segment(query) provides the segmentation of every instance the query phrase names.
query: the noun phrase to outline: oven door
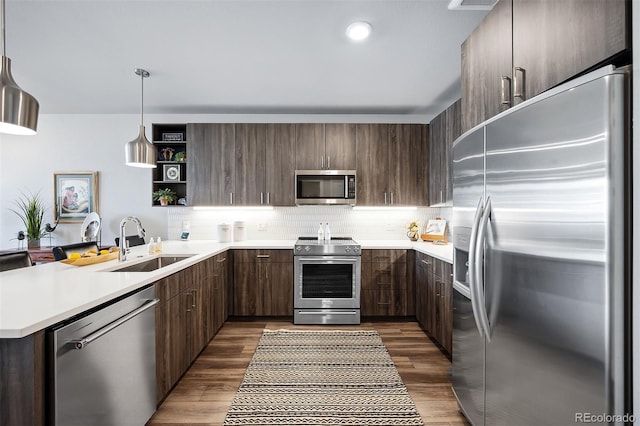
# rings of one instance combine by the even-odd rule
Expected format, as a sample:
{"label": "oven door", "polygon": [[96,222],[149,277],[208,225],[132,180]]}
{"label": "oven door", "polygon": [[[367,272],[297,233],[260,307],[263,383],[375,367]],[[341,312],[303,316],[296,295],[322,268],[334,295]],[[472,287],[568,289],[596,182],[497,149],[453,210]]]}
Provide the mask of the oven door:
{"label": "oven door", "polygon": [[294,256],[294,308],[339,309],[360,308],[361,256]]}

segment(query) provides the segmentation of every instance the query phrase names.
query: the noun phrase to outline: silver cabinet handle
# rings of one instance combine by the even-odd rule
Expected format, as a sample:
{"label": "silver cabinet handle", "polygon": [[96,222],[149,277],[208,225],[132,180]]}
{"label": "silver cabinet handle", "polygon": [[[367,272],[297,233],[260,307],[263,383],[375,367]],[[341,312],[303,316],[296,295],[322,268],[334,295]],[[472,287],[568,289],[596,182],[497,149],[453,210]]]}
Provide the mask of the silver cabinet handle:
{"label": "silver cabinet handle", "polygon": [[270,205],[270,192],[267,192],[266,195],[267,195],[267,199],[266,201],[267,205]]}
{"label": "silver cabinet handle", "polygon": [[327,156],[327,169],[330,169],[331,168],[330,161],[330,156]]}
{"label": "silver cabinet handle", "polygon": [[501,105],[504,105],[511,106],[511,81],[510,77],[506,76],[502,76],[501,79]]}
{"label": "silver cabinet handle", "polygon": [[484,258],[484,245],[486,238],[487,226],[489,222],[491,214],[491,200],[488,196],[486,203],[479,225],[478,229],[474,263],[475,269],[475,288],[477,303],[479,310],[480,321],[485,333],[487,341],[491,341],[491,333],[485,301],[484,294],[484,285],[483,270],[482,266]]}
{"label": "silver cabinet handle", "polygon": [[384,203],[385,205],[388,204],[387,201],[387,192],[385,192],[384,195]]}
{"label": "silver cabinet handle", "polygon": [[390,202],[391,200],[390,204],[393,205],[394,203],[394,193],[392,192],[390,192]]}
{"label": "silver cabinet handle", "polygon": [[160,299],[153,299],[136,309],[105,326],[83,338],[69,341],[73,344],[75,349],[80,350],[84,348],[91,343],[121,325],[159,303]]}
{"label": "silver cabinet handle", "polygon": [[321,156],[321,169],[324,169],[324,156],[325,155]]}
{"label": "silver cabinet handle", "polygon": [[429,266],[432,264],[430,262],[423,259],[421,259],[421,262],[426,265]]}
{"label": "silver cabinet handle", "polygon": [[264,194],[262,191],[260,194],[260,204],[263,205],[264,203]]}
{"label": "silver cabinet handle", "polygon": [[514,97],[521,98],[519,99],[525,100],[525,69],[519,67],[515,67],[514,72]]}
{"label": "silver cabinet handle", "polygon": [[270,258],[270,255],[258,255],[255,257],[260,258]]}
{"label": "silver cabinet handle", "polygon": [[196,301],[197,293],[197,289],[193,289],[192,292],[192,303],[191,307],[194,308],[196,308]]}
{"label": "silver cabinet handle", "polygon": [[234,199],[233,194],[234,196],[233,192],[228,193],[230,194],[230,204],[233,205],[233,200],[234,202],[233,197]]}
{"label": "silver cabinet handle", "polygon": [[221,258],[223,259],[217,260],[217,263],[222,263],[226,261],[226,258]]}
{"label": "silver cabinet handle", "polygon": [[483,330],[479,318],[480,314],[476,292],[475,288],[477,287],[475,271],[476,253],[477,247],[476,247],[479,223],[483,212],[483,197],[480,197],[476,210],[473,221],[470,238],[469,258],[469,287],[472,309],[475,322],[480,336],[483,336]]}

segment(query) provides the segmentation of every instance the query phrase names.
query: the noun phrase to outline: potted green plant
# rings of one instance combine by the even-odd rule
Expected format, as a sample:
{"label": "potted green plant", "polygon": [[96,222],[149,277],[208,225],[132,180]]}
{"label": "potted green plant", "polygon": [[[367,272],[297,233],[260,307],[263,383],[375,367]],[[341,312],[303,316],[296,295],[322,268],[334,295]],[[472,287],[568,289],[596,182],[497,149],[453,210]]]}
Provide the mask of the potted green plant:
{"label": "potted green plant", "polygon": [[163,189],[158,189],[152,193],[153,199],[155,201],[159,201],[162,206],[166,206],[170,203],[172,203],[177,199],[176,192],[169,188],[165,188]]}
{"label": "potted green plant", "polygon": [[45,236],[48,234],[43,226],[43,219],[45,210],[45,206],[38,193],[34,194],[32,193],[28,194],[22,193],[19,199],[15,201],[18,209],[9,209],[13,212],[21,219],[26,229],[26,234],[28,241],[28,247],[40,247],[40,238]]}

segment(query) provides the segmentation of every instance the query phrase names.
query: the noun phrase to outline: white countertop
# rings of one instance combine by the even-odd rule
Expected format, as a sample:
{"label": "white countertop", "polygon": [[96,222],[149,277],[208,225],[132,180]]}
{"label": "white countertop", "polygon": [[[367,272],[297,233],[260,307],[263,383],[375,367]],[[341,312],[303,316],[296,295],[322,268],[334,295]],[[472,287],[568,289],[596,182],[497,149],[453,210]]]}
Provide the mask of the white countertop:
{"label": "white countertop", "polygon": [[[59,262],[55,262],[0,273],[0,338],[20,338],[50,326],[163,278],[180,270],[231,248],[244,249],[293,249],[295,240],[258,240],[228,243],[192,240],[192,241],[164,241],[162,255],[194,255],[187,259],[151,272],[107,272],[114,268],[139,262],[158,255],[148,255],[146,246],[133,247],[127,257],[127,261],[123,263],[113,260],[88,266],[78,267]],[[430,243],[401,240],[358,240],[364,249],[413,249],[448,262],[452,262],[453,252],[451,244],[444,246],[437,246]]]}

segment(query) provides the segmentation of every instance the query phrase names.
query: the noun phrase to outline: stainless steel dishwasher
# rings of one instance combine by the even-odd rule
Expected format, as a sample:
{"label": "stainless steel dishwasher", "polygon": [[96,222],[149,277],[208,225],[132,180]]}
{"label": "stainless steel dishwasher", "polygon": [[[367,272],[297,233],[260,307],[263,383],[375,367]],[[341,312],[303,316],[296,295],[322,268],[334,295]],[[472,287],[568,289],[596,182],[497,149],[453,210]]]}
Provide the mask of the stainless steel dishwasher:
{"label": "stainless steel dishwasher", "polygon": [[60,325],[48,331],[48,340],[51,366],[52,394],[50,401],[49,422],[58,425],[144,425],[153,414],[156,408],[155,311],[154,307],[158,302],[153,285],[85,316]]}

